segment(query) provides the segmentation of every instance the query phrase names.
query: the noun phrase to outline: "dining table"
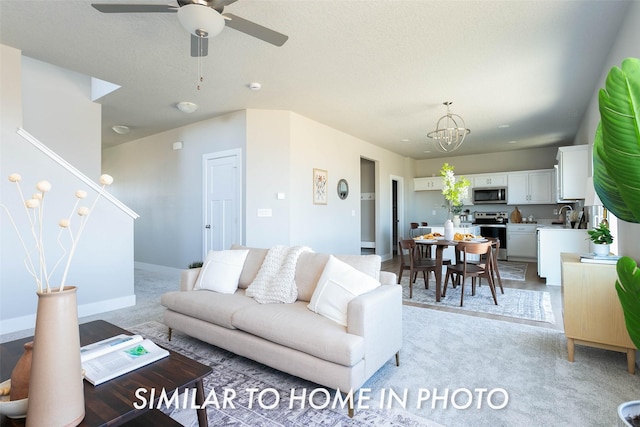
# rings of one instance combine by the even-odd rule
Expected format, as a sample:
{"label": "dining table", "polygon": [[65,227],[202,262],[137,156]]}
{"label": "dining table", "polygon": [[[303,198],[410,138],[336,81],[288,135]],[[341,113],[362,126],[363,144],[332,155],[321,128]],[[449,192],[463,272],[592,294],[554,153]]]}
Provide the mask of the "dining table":
{"label": "dining table", "polygon": [[[436,256],[435,259],[436,263],[435,274],[436,278],[435,282],[436,303],[441,301],[442,277],[443,255],[445,248],[457,245],[458,241],[454,240],[449,240],[441,238],[431,239],[424,239],[414,238],[416,244],[435,246],[435,252]],[[496,270],[491,274],[493,275],[497,274],[497,278],[500,279],[499,273],[497,270],[497,264],[493,268]],[[479,242],[486,241],[488,240],[477,240]],[[495,242],[493,242],[492,246],[495,246]],[[500,281],[501,286],[502,288],[501,279]]]}
{"label": "dining table", "polygon": [[450,246],[455,246],[458,242],[454,240],[438,239],[414,239],[417,244],[424,245],[428,245],[435,246],[435,259],[436,263],[435,274],[436,278],[435,282],[436,303],[441,301],[442,277],[443,255],[444,249]]}

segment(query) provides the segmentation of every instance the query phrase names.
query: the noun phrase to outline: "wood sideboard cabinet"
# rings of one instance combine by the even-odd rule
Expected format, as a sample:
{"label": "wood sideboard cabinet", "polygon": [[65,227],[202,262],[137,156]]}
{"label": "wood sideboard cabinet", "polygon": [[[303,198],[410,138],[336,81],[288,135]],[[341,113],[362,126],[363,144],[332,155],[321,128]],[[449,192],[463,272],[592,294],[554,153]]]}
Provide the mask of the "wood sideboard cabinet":
{"label": "wood sideboard cabinet", "polygon": [[568,360],[574,362],[575,344],[594,347],[626,353],[628,370],[631,374],[635,374],[635,362],[636,348],[629,336],[625,324],[623,312],[615,287],[617,276],[615,264],[581,263],[579,254],[569,253],[562,253],[562,303],[565,334],[567,339]]}

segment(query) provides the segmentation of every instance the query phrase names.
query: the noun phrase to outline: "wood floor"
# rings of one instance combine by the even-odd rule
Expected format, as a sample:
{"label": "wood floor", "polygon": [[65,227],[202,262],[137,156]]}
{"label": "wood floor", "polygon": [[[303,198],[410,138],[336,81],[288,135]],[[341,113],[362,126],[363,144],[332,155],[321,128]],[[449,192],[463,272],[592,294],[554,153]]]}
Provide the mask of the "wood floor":
{"label": "wood floor", "polygon": [[[525,281],[503,280],[503,286],[507,288],[515,288],[529,290],[549,292],[551,299],[552,307],[555,320],[555,324],[527,320],[466,311],[448,307],[435,307],[429,304],[428,308],[445,311],[463,313],[463,314],[496,319],[535,326],[561,330],[563,330],[563,326],[561,296],[561,288],[558,286],[547,286],[544,280],[537,276],[537,264],[534,262],[529,262],[527,268]],[[398,275],[400,264],[399,259],[396,255],[392,260],[384,261],[381,267],[382,270],[392,272]],[[404,301],[404,305],[425,306],[418,303],[413,303]]]}

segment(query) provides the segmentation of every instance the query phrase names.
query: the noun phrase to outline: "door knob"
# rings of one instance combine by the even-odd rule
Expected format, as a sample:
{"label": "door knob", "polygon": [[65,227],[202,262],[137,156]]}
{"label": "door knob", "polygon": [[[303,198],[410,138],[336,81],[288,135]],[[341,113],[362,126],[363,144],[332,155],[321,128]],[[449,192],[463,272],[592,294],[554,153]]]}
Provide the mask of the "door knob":
{"label": "door knob", "polygon": [[211,227],[211,225],[207,225],[209,224],[205,225],[206,230],[207,229],[210,229]]}

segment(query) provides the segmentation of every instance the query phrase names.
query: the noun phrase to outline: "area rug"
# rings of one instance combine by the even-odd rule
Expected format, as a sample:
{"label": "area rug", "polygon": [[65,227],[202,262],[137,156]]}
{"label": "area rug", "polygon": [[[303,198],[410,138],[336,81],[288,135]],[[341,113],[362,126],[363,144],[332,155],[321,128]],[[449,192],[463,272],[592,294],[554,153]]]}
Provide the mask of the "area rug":
{"label": "area rug", "polygon": [[504,261],[498,261],[498,265],[501,277],[504,280],[508,280],[525,281],[527,266],[529,264],[523,263]]}
{"label": "area rug", "polygon": [[477,287],[475,296],[471,296],[471,283],[465,284],[464,304],[460,308],[460,296],[461,286],[454,288],[448,286],[446,296],[441,298],[440,302],[435,301],[435,284],[432,274],[430,278],[429,289],[425,289],[421,274],[413,285],[413,296],[409,299],[409,283],[408,274],[400,280],[403,288],[403,299],[405,303],[418,304],[426,306],[455,308],[467,312],[474,312],[544,322],[554,324],[555,322],[549,293],[504,287],[504,295],[497,286],[497,294],[498,306],[494,302],[488,285],[485,280],[482,286]]}
{"label": "area rug", "polygon": [[[329,405],[323,409],[326,399],[321,389],[327,390],[333,399],[335,391],[276,370],[195,339],[174,330],[172,341],[167,341],[167,327],[157,321],[153,321],[127,328],[132,332],[139,334],[165,347],[212,367],[213,372],[204,379],[205,396],[209,396],[211,390],[215,390],[220,408],[216,408],[214,404],[206,406],[209,426],[304,426],[380,426],[401,427],[405,426],[426,427],[438,427],[442,425],[401,409],[395,408],[380,409],[372,406],[368,409],[356,410],[353,418],[349,418],[345,409],[337,405],[335,409]],[[198,425],[195,409],[177,409],[173,407],[161,409],[175,420],[185,426],[194,427]],[[305,390],[308,395],[318,389],[314,403],[317,409],[312,408],[308,400],[304,406],[297,401],[290,399],[291,391],[294,387],[298,396]],[[231,389],[237,395],[233,401],[235,408],[222,406],[224,393]],[[250,389],[255,389],[253,400],[249,398]],[[276,405],[275,396],[281,400]],[[264,392],[263,399],[257,397]],[[291,409],[289,403],[296,402]]]}

